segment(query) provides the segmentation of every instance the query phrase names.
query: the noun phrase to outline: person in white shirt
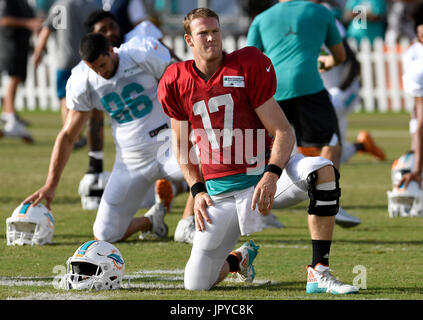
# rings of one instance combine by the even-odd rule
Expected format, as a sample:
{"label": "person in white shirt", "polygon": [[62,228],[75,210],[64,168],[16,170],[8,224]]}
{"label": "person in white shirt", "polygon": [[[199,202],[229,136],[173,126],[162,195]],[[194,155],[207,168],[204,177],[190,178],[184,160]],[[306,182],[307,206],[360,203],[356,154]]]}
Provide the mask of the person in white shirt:
{"label": "person in white shirt", "polygon": [[420,19],[422,20],[416,21],[415,25],[416,39],[416,40],[404,53],[401,58],[402,66],[403,70],[406,71],[413,60],[417,60],[418,59],[423,58],[423,18]]}
{"label": "person in white shirt", "polygon": [[[97,209],[100,200],[101,194],[96,199],[85,195],[90,195],[92,190],[104,189],[104,186],[99,184],[103,181],[102,177],[107,173],[103,171],[103,162],[104,158],[103,147],[104,143],[103,124],[104,120],[103,111],[94,109],[88,122],[87,129],[87,133],[89,149],[89,166],[87,171],[80,183],[81,197],[84,209]],[[87,33],[96,32],[103,34],[113,47],[118,47],[136,37],[140,38],[153,37],[165,46],[161,40],[164,34],[151,22],[147,20],[143,21],[137,25],[127,34],[123,34],[122,30],[116,18],[111,12],[102,10],[97,10],[92,12],[85,22],[85,26]],[[187,191],[187,186],[185,182],[176,184],[164,179],[158,179],[155,185],[152,184],[141,204],[141,208],[148,208],[152,206],[158,201],[165,204],[165,207],[169,212],[173,197],[182,192]],[[181,242],[192,243],[192,241],[195,230],[193,215],[193,199],[189,194],[184,212],[176,228],[174,236],[174,241]],[[167,46],[173,61],[180,61],[180,58],[170,49]],[[88,68],[85,62],[81,61],[78,66],[80,68]],[[84,201],[88,202],[84,208]]]}
{"label": "person in white shirt", "polygon": [[154,38],[133,38],[119,48],[114,48],[101,33],[90,33],[81,40],[80,53],[88,68],[74,68],[67,84],[66,97],[69,114],[63,127],[56,139],[45,185],[26,198],[23,203],[31,202],[32,207],[44,199],[49,209],[52,202],[62,173],[72,151],[72,144],[88,120],[93,109],[106,111],[111,118],[112,132],[116,148],[116,157],[113,169],[100,203],[93,229],[94,237],[99,240],[114,242],[123,240],[139,231],[151,231],[160,237],[167,237],[168,228],[164,222],[164,206],[159,203],[155,205],[142,217],[134,217],[152,183],[158,179],[164,178],[173,181],[183,181],[183,175],[172,152],[170,142],[159,138],[160,131],[170,128],[170,120],[164,113],[157,99],[157,90],[158,82],[171,60],[169,51]]}
{"label": "person in white shirt", "polygon": [[412,137],[411,142],[411,148],[415,155],[414,169],[410,172],[403,174],[401,179],[397,185],[401,187],[402,183],[406,189],[408,185],[413,180],[418,182],[421,189],[422,174],[423,170],[423,58],[411,60],[407,69],[403,75],[403,79],[404,89],[406,93],[414,97],[415,103],[410,122],[410,132]]}

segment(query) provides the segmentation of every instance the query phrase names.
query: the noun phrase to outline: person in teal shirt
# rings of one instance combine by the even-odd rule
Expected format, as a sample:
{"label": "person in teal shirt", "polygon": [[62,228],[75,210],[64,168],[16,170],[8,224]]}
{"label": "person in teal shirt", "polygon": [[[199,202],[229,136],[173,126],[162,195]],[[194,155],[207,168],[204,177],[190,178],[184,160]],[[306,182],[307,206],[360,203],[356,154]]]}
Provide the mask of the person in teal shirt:
{"label": "person in teal shirt", "polygon": [[[325,88],[319,73],[330,69],[335,66],[344,62],[346,58],[345,49],[332,12],[324,6],[309,1],[295,0],[279,0],[279,2],[255,17],[248,31],[247,38],[247,46],[255,46],[271,59],[275,69],[277,78],[277,90],[274,96],[294,130],[298,147],[315,147],[321,150],[320,156],[332,161],[335,167],[339,168],[342,150],[341,139],[337,117],[329,95]],[[336,217],[336,224],[350,227],[359,224],[358,219],[346,213],[341,207]],[[319,55],[324,44],[328,49],[331,55]]]}
{"label": "person in teal shirt", "polygon": [[247,40],[247,46],[255,46],[268,56],[274,65],[277,76],[277,91],[274,98],[278,101],[315,93],[324,89],[322,81],[317,67],[317,60],[323,43],[330,47],[342,43],[342,39],[337,29],[334,16],[327,8],[307,1],[282,1],[258,15],[253,21],[248,31]]}
{"label": "person in teal shirt", "polygon": [[[322,148],[322,156],[329,159],[338,167],[342,148],[340,141],[339,128],[336,115],[328,94],[324,87],[319,71],[329,70],[334,66],[344,62],[346,56],[344,47],[333,14],[325,7],[308,1],[296,0],[278,0],[280,2],[256,16],[249,28],[247,38],[247,46],[255,46],[271,59],[275,69],[277,78],[277,89],[275,97],[295,131],[298,146],[311,146]],[[324,44],[329,50],[331,55],[319,55]]]}
{"label": "person in teal shirt", "polygon": [[386,19],[387,9],[385,0],[348,0],[344,8],[344,18],[348,23],[347,34],[347,38],[354,38],[360,45],[362,38],[368,38],[371,44],[373,44],[375,39],[378,38],[384,39],[386,24]]}

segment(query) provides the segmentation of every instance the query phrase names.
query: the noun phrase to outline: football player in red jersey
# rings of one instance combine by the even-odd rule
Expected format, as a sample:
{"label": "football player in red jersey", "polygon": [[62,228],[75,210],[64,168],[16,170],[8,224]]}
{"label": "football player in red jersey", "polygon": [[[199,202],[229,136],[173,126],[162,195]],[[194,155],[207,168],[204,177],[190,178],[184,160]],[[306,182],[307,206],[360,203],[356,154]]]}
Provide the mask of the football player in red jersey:
{"label": "football player in red jersey", "polygon": [[[270,212],[275,196],[283,197],[287,206],[307,199],[310,193],[309,220],[310,235],[313,241],[313,260],[308,269],[315,277],[307,277],[317,283],[307,287],[307,292],[322,292],[323,285],[329,292],[344,293],[357,292],[357,288],[342,283],[329,274],[328,259],[334,224],[334,219],[339,207],[339,175],[329,160],[319,157],[305,157],[299,154],[293,154],[294,136],[287,120],[273,97],[276,89],[276,78],[272,62],[256,48],[248,47],[229,53],[222,52],[222,40],[218,15],[209,9],[199,8],[188,13],[184,20],[185,40],[192,51],[194,59],[169,66],[159,84],[158,97],[166,114],[170,115],[176,156],[194,197],[194,210],[197,229],[190,258],[185,268],[184,283],[186,290],[208,290],[226,277],[229,272],[236,273],[241,281],[252,281],[256,275],[252,263],[258,252],[258,246],[251,240],[231,252],[241,235],[247,235],[261,230],[260,214],[266,215]],[[194,131],[201,168],[193,154],[189,136]]]}

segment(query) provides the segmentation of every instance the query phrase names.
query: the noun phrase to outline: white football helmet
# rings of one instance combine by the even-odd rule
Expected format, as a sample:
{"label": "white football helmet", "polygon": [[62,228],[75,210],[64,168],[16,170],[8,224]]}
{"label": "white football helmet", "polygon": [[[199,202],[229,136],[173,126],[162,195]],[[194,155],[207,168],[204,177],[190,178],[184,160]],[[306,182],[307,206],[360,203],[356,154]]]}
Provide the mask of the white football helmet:
{"label": "white football helmet", "polygon": [[394,161],[391,174],[393,190],[387,192],[388,200],[388,210],[390,217],[396,217],[423,216],[423,189],[420,189],[416,181],[411,181],[405,189],[404,186],[396,187],[404,174],[411,172],[414,168],[415,159],[414,154],[411,150],[400,157],[400,158]]}
{"label": "white football helmet", "polygon": [[51,243],[55,227],[53,215],[44,205],[38,204],[32,208],[28,202],[27,204],[20,205],[13,211],[12,216],[6,219],[6,224],[7,228],[6,233],[7,241],[7,245],[22,245],[26,244],[31,245],[42,245]]}
{"label": "white football helmet", "polygon": [[86,242],[77,249],[74,254],[67,261],[67,272],[61,280],[60,287],[64,289],[89,290],[93,289],[98,290],[118,289],[121,285],[125,269],[125,264],[122,256],[119,250],[113,245],[105,241],[95,240]]}
{"label": "white football helmet", "polygon": [[78,192],[81,197],[81,202],[83,210],[97,210],[103,193],[111,173],[109,172],[102,172],[97,174],[91,173],[85,174],[81,181],[79,185]]}

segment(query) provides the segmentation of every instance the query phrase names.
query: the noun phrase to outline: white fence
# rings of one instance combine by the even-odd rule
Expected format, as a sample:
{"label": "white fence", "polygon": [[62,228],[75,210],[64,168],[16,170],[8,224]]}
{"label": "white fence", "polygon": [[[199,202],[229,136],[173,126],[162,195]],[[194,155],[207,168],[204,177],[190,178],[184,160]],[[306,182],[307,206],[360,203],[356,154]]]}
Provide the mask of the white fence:
{"label": "white fence", "polygon": [[[357,111],[362,110],[369,112],[387,112],[412,111],[413,99],[404,93],[401,78],[402,71],[401,64],[401,55],[410,45],[409,40],[405,39],[398,44],[392,44],[376,41],[372,49],[368,41],[363,41],[359,49],[355,44],[351,43],[358,53],[358,58],[361,63],[361,76],[362,82],[361,97],[362,103],[357,107]],[[28,62],[28,73],[26,83],[18,88],[16,100],[16,110],[26,109],[31,110],[39,109],[44,110],[59,110],[59,103],[56,93],[56,73],[54,57],[55,47],[54,39],[50,38],[48,45],[48,51],[38,69],[34,71],[31,56]],[[192,59],[191,55],[182,37],[174,38],[165,38],[164,42],[173,49],[176,55],[183,59]],[[224,38],[224,49],[229,52],[244,46],[246,41],[245,37],[234,38],[230,36]],[[0,80],[0,96],[3,97],[7,80],[7,76],[3,74]]]}
{"label": "white fence", "polygon": [[361,80],[362,86],[360,94],[362,99],[362,102],[358,109],[370,112],[378,111],[379,112],[388,112],[411,111],[413,107],[413,98],[404,92],[401,76],[403,72],[401,62],[401,56],[407,49],[410,45],[409,39],[403,39],[398,43],[392,43],[384,42],[380,39],[376,39],[372,48],[368,41],[363,41],[358,49],[352,41],[350,44],[358,54],[357,57],[361,64]]}

